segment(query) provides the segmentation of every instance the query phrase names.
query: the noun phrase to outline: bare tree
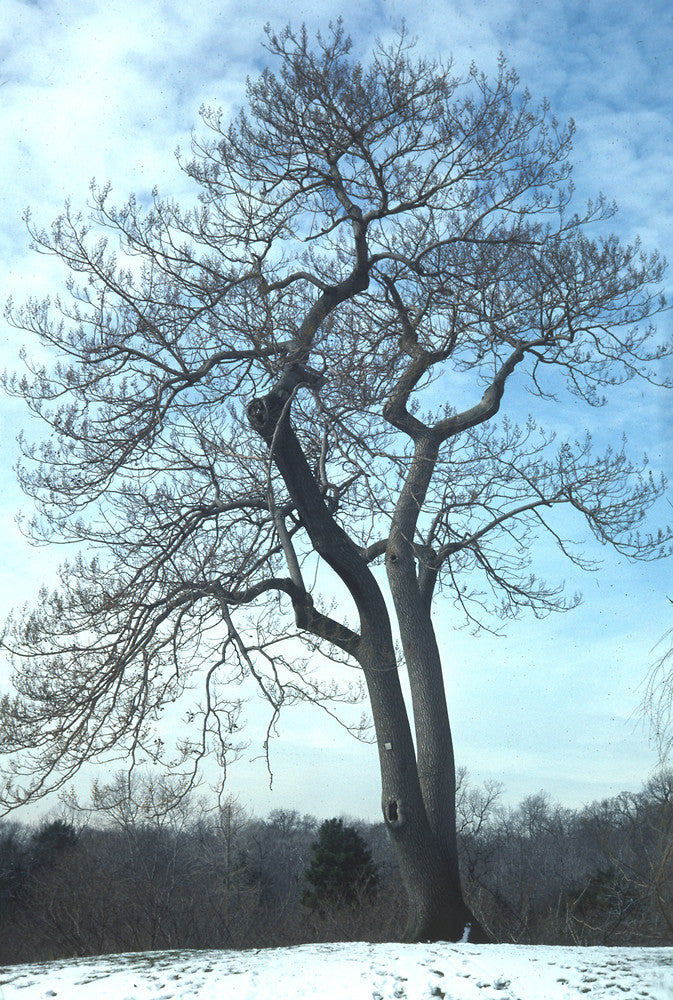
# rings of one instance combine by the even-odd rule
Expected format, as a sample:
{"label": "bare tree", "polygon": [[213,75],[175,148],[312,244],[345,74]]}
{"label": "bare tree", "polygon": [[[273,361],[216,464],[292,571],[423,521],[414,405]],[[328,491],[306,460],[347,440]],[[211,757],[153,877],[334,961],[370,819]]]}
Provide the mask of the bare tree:
{"label": "bare tree", "polygon": [[[657,655],[649,674],[645,695],[640,706],[643,717],[649,724],[651,734],[658,749],[661,766],[669,759],[673,746],[673,672],[671,668],[673,661],[673,629],[669,629],[659,640],[655,648]],[[668,599],[673,605],[673,600]]]}
{"label": "bare tree", "polygon": [[[253,677],[270,706],[269,740],[280,710],[300,699],[336,714],[366,686],[380,759],[383,816],[396,851],[409,902],[408,939],[457,939],[471,922],[473,941],[486,936],[462,899],[456,845],[454,758],[439,650],[430,614],[435,594],[453,601],[476,626],[488,612],[542,615],[577,603],[530,572],[531,546],[538,531],[548,532],[566,556],[585,567],[581,525],[628,558],[655,558],[668,538],[634,533],[664,486],[618,447],[596,455],[590,439],[562,441],[535,423],[496,422],[507,386],[515,382],[545,402],[568,391],[574,405],[600,406],[606,389],[637,377],[656,384],[658,361],[672,350],[654,334],[650,321],[661,307],[662,261],[602,231],[614,210],[604,197],[573,213],[570,157],[573,133],[518,89],[517,75],[502,61],[494,79],[417,58],[405,34],[360,65],[339,22],[313,44],[303,32],[268,33],[267,48],[278,69],[248,84],[248,106],[228,125],[216,109],[202,111],[208,131],[183,167],[200,188],[200,203],[189,212],[159,195],[113,207],[108,187],[93,189],[85,218],[68,208],[47,232],[29,223],[36,250],[61,257],[71,274],[64,297],[9,310],[12,323],[38,338],[43,351],[26,375],[6,382],[51,429],[43,445],[25,443],[20,483],[39,511],[28,528],[36,540],[76,543],[83,553],[61,570],[60,586],[11,623],[4,641],[19,659],[15,696],[2,701],[2,750],[11,757],[2,801],[11,808],[71,779],[83,762],[119,753],[194,773],[209,752],[224,766],[238,748],[241,680]],[[168,707],[191,696],[189,723],[173,748],[154,725]],[[400,683],[396,629],[412,694],[415,746]],[[342,672],[320,673],[318,652]],[[203,675],[200,700],[192,694],[196,675]],[[311,656],[297,657],[296,640],[304,642]]]}

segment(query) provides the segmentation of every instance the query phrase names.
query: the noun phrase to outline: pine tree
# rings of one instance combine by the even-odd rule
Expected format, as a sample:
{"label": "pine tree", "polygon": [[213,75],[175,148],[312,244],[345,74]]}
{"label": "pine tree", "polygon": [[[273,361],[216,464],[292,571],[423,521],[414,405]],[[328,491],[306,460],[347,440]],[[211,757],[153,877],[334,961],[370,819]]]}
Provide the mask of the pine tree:
{"label": "pine tree", "polygon": [[76,845],[78,838],[77,832],[72,825],[59,819],[47,821],[31,836],[31,859],[33,866],[50,863],[56,855]]}
{"label": "pine tree", "polygon": [[354,827],[344,825],[342,820],[334,818],[323,822],[319,830],[318,840],[312,844],[313,858],[305,874],[305,880],[313,887],[302,894],[302,904],[315,909],[325,902],[353,904],[366,895],[373,894],[378,884],[378,870],[365,841]]}

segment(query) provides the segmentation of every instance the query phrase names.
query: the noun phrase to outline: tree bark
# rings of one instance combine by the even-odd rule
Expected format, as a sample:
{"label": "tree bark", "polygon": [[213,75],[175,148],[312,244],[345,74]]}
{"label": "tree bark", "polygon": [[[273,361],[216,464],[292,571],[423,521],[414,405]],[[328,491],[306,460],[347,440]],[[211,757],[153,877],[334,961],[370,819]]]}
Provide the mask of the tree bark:
{"label": "tree bark", "polygon": [[422,508],[438,456],[438,441],[433,432],[417,435],[414,457],[393,518],[386,554],[386,567],[410,683],[416,739],[417,772],[427,819],[441,859],[438,864],[451,888],[453,917],[446,917],[451,938],[461,937],[466,924],[471,924],[470,941],[487,942],[489,937],[464,904],[461,890],[456,825],[455,760],[440,654],[431,618],[431,586],[425,594],[418,583],[423,569],[418,570],[416,553],[413,544],[419,513]]}
{"label": "tree bark", "polygon": [[[467,924],[471,924],[470,941],[483,942],[490,940],[463,900],[458,867],[454,815],[449,829],[440,839],[431,827],[421,785],[406,708],[401,690],[397,669],[382,665],[377,635],[375,643],[367,642],[359,657],[367,686],[376,732],[382,784],[382,810],[385,823],[395,851],[408,902],[407,922],[403,938],[408,941],[461,940]],[[381,690],[382,681],[394,691],[392,703]],[[391,642],[388,654],[394,664],[394,650]],[[377,659],[369,663],[370,649]]]}
{"label": "tree bark", "polygon": [[[454,769],[447,709],[436,715],[424,710],[422,723],[424,772],[422,784],[396,660],[388,610],[377,581],[355,545],[327,509],[289,420],[289,396],[275,391],[250,403],[247,415],[253,427],[271,447],[271,457],[283,479],[314,548],[346,584],[359,612],[360,623],[359,636],[351,651],[362,668],[370,700],[378,748],[382,787],[382,813],[397,857],[408,900],[408,917],[405,940],[460,940],[468,923],[472,925],[470,940],[488,940],[463,900],[458,869],[454,814],[450,812],[456,795],[450,779]],[[434,740],[428,738],[435,720],[443,729]],[[412,661],[419,676],[423,673],[421,660],[415,655]],[[429,818],[424,794],[430,795],[432,823]],[[427,674],[431,684],[438,674],[434,665]],[[439,803],[444,793],[449,803]],[[405,623],[405,635],[412,634]],[[430,688],[426,698],[433,700]]]}
{"label": "tree bark", "polygon": [[425,595],[421,591],[416,553],[413,544],[418,519],[437,460],[438,444],[431,432],[417,439],[414,457],[398,502],[390,531],[386,555],[386,568],[400,633],[411,689],[415,727],[419,777],[430,826],[446,852],[458,880],[455,811],[455,766],[453,748],[440,654],[431,618],[431,587]]}

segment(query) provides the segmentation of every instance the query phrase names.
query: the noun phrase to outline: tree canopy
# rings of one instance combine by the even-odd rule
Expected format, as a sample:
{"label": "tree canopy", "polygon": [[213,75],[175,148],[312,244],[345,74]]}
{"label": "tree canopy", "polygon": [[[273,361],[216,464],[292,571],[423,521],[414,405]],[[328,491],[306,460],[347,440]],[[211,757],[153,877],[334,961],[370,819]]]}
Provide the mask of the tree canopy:
{"label": "tree canopy", "polygon": [[[589,434],[563,438],[531,416],[522,422],[499,415],[510,386],[525,386],[533,400],[602,406],[608,392],[635,378],[662,385],[661,363],[673,346],[651,326],[662,307],[663,260],[605,231],[615,208],[602,196],[577,210],[571,180],[572,125],[560,126],[545,103],[536,104],[503,58],[494,79],[418,57],[405,33],[360,64],[340,23],[312,42],[304,31],[267,32],[267,49],[275,67],[248,84],[248,104],[230,121],[209,107],[184,168],[200,190],[197,206],[186,209],[158,193],[114,206],[110,186],[94,186],[84,215],[68,206],[48,231],[28,221],[36,250],[60,257],[71,273],[63,296],[10,309],[10,321],[42,344],[39,360],[5,382],[48,426],[43,443],[22,442],[21,485],[38,510],[28,529],[37,541],[74,542],[80,553],[62,567],[59,587],[11,622],[3,643],[17,655],[16,695],[2,700],[2,751],[12,758],[1,802],[17,805],[67,781],[85,761],[111,754],[159,762],[193,775],[209,753],[224,767],[239,747],[241,678],[253,677],[270,707],[269,737],[282,708],[302,699],[331,711],[359,696],[361,675],[371,703],[382,770],[384,817],[397,838],[418,815],[430,842],[455,843],[453,760],[439,654],[429,616],[433,596],[440,593],[477,626],[490,611],[503,616],[571,608],[577,599],[531,572],[532,542],[543,531],[580,567],[588,560],[573,542],[582,521],[598,540],[630,558],[655,558],[667,551],[668,531],[646,533],[646,514],[665,486],[643,463],[630,461],[623,442],[597,452]],[[186,724],[172,747],[155,728],[167,708],[190,697]],[[399,685],[392,618],[396,621],[412,692],[416,751]],[[361,669],[325,680],[315,669],[318,653]],[[392,608],[375,568],[385,563]],[[298,659],[291,640],[303,641],[310,656]],[[335,578],[349,598],[333,603]]]}

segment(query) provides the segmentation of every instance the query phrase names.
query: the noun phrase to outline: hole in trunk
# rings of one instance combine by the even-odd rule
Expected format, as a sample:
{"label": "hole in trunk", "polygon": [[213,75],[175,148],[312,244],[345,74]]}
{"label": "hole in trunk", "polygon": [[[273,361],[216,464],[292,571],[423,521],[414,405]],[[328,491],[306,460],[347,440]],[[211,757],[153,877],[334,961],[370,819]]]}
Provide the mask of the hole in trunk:
{"label": "hole in trunk", "polygon": [[392,800],[388,803],[387,812],[387,817],[388,821],[392,824],[397,824],[400,820],[398,804],[396,800]]}
{"label": "hole in trunk", "polygon": [[246,408],[248,418],[251,422],[259,427],[264,425],[267,416],[266,407],[262,399],[255,399],[250,402]]}

